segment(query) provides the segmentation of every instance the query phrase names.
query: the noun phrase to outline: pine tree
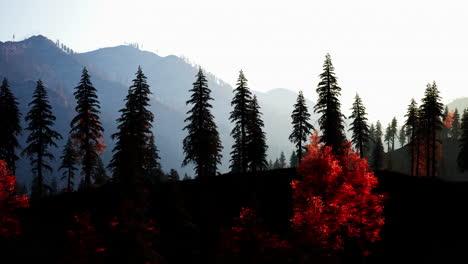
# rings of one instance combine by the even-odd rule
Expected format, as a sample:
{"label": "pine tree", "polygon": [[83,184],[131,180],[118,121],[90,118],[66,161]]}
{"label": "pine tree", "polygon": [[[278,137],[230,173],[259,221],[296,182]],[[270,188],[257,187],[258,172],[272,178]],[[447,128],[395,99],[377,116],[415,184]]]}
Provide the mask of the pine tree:
{"label": "pine tree", "polygon": [[235,142],[232,148],[231,154],[230,167],[233,172],[240,172],[245,174],[248,166],[247,147],[247,129],[249,114],[249,105],[251,104],[252,96],[250,91],[247,85],[247,81],[242,70],[241,69],[239,76],[236,89],[234,89],[234,96],[231,103],[234,109],[230,114],[230,121],[234,123],[234,127],[231,133]]}
{"label": "pine tree", "polygon": [[395,116],[392,120],[390,127],[390,139],[392,147],[392,151],[396,150],[395,149],[395,143],[398,136],[398,125],[396,117]]}
{"label": "pine tree", "polygon": [[425,141],[425,145],[427,149],[426,154],[426,174],[435,178],[437,165],[436,154],[439,148],[438,143],[440,143],[440,137],[439,133],[443,127],[442,119],[443,111],[443,104],[440,102],[441,100],[437,86],[435,82],[434,81],[432,85],[428,84],[425,92],[425,96],[422,101],[422,104],[420,108],[420,117],[422,122],[422,126]]}
{"label": "pine tree", "polygon": [[372,164],[371,162],[372,156],[375,146],[376,130],[374,124],[371,124],[369,130],[369,139],[367,142],[367,147],[366,145],[368,155],[366,155],[368,158],[369,163]]}
{"label": "pine tree", "polygon": [[297,152],[296,151],[292,151],[290,158],[290,167],[293,168],[297,167],[297,166],[299,162],[297,155]]}
{"label": "pine tree", "polygon": [[118,124],[118,132],[112,135],[112,138],[117,141],[113,150],[113,156],[109,166],[112,170],[114,176],[122,185],[129,184],[134,188],[142,184],[147,174],[147,167],[150,162],[157,162],[152,145],[153,135],[152,130],[154,118],[153,113],[147,109],[149,105],[151,91],[141,67],[138,67],[133,83],[129,88],[128,93],[125,99],[125,104],[124,108],[120,110],[121,117],[117,119]]}
{"label": "pine tree", "polygon": [[185,157],[182,165],[184,166],[191,162],[195,164],[197,177],[202,178],[209,176],[213,176],[216,174],[217,166],[221,161],[221,154],[222,146],[213,115],[211,113],[212,105],[208,102],[213,99],[210,95],[211,91],[208,87],[206,78],[201,68],[200,68],[196,76],[196,80],[193,84],[193,88],[189,90],[192,92],[191,98],[186,102],[187,105],[191,104],[192,108],[186,113],[189,115],[185,120],[188,124],[183,128],[189,132],[183,142]]}
{"label": "pine tree", "polygon": [[159,152],[155,144],[154,137],[153,135],[149,140],[147,160],[145,163],[145,179],[150,183],[154,183],[152,184],[159,182],[163,174],[160,163],[159,162],[160,159]]}
{"label": "pine tree", "polygon": [[296,155],[298,162],[302,159],[303,155],[306,150],[305,144],[308,139],[308,137],[312,132],[314,128],[312,124],[311,125],[309,121],[311,116],[308,110],[302,91],[300,91],[297,100],[296,104],[294,105],[294,109],[291,116],[292,120],[293,130],[290,136],[289,135],[289,140],[296,145]]}
{"label": "pine tree", "polygon": [[387,144],[387,152],[388,154],[391,150],[391,141],[392,135],[391,128],[391,124],[388,124],[384,137],[384,142],[388,143]]}
{"label": "pine tree", "polygon": [[176,182],[180,181],[180,178],[178,173],[175,169],[171,169],[168,175],[168,180],[172,182]]}
{"label": "pine tree", "polygon": [[463,172],[468,170],[468,109],[465,109],[463,112],[461,126],[461,134],[459,142],[459,146],[460,150],[457,159],[458,168]]}
{"label": "pine tree", "polygon": [[68,138],[67,142],[63,150],[61,158],[61,162],[60,169],[64,171],[61,178],[62,180],[66,180],[67,183],[66,188],[67,192],[69,192],[73,191],[75,172],[77,170],[76,166],[77,162],[77,154],[72,142],[70,138]]}
{"label": "pine tree", "polygon": [[460,120],[460,116],[457,108],[454,111],[452,125],[450,130],[450,134],[452,139],[457,140],[460,138],[462,130],[461,127]]}
{"label": "pine tree", "polygon": [[384,149],[382,141],[382,134],[383,136],[382,127],[380,121],[377,121],[376,127],[375,138],[374,137],[375,146],[373,151],[372,160],[372,166],[374,170],[378,170],[382,169],[383,164],[384,160]]}
{"label": "pine tree", "polygon": [[33,99],[29,105],[31,107],[25,119],[28,123],[26,130],[30,131],[27,140],[28,146],[23,150],[22,155],[27,155],[30,159],[33,172],[36,176],[34,180],[32,197],[39,198],[43,197],[46,193],[44,187],[46,187],[44,179],[44,172],[47,171],[52,172],[52,167],[48,164],[47,160],[53,160],[54,158],[53,154],[49,151],[49,147],[57,147],[56,140],[62,139],[61,135],[50,127],[52,127],[56,119],[51,110],[46,90],[41,80],[39,80],[33,95]]}
{"label": "pine tree", "polygon": [[277,169],[281,168],[280,162],[278,158],[277,158],[273,164],[273,169]]}
{"label": "pine tree", "polygon": [[316,90],[318,94],[318,101],[314,108],[315,112],[321,115],[318,121],[322,132],[321,141],[328,146],[332,146],[332,148],[335,153],[339,153],[342,146],[346,139],[344,132],[343,119],[344,117],[340,109],[341,105],[338,98],[340,95],[341,89],[338,85],[334,72],[334,68],[332,64],[330,55],[327,53],[323,67],[323,72],[320,76],[321,81],[320,81]]}
{"label": "pine tree", "polygon": [[16,161],[19,159],[15,152],[19,145],[17,137],[21,132],[20,120],[21,114],[18,108],[18,103],[16,98],[10,90],[8,82],[6,78],[4,78],[0,87],[0,122],[2,126],[0,130],[0,160],[4,160],[7,164],[9,170],[14,176],[16,169]]}
{"label": "pine tree", "polygon": [[[419,140],[418,136],[419,126],[419,114],[418,107],[416,102],[413,98],[408,108],[406,116],[405,114],[406,120],[405,124],[406,130],[406,134],[408,138],[409,149],[411,156],[411,176],[415,176],[415,168],[418,172],[418,157],[417,152],[419,152]],[[416,173],[416,176],[418,176],[418,173]]]}
{"label": "pine tree", "polygon": [[135,78],[132,80],[133,84],[129,88],[128,93],[125,99],[125,106],[120,110],[121,116],[117,119],[118,127],[118,131],[111,136],[116,142],[113,152],[113,156],[109,165],[112,171],[114,178],[120,186],[121,203],[120,212],[123,224],[123,228],[128,229],[127,233],[132,239],[125,238],[120,241],[124,244],[120,246],[129,252],[124,253],[135,260],[132,262],[146,262],[142,260],[149,258],[152,253],[150,244],[145,235],[148,231],[144,226],[146,216],[144,209],[148,207],[148,200],[145,182],[145,176],[147,175],[148,159],[155,156],[151,153],[150,142],[153,137],[152,130],[154,118],[153,114],[148,110],[151,91],[141,67],[138,67]]}
{"label": "pine tree", "polygon": [[274,169],[274,165],[271,159],[270,159],[268,163],[268,169],[270,170]]}
{"label": "pine tree", "polygon": [[84,175],[84,184],[85,188],[91,188],[91,179],[94,175],[98,162],[98,154],[104,150],[104,144],[102,140],[104,130],[99,119],[100,107],[97,95],[96,94],[97,90],[92,84],[90,80],[90,75],[85,67],[82,72],[81,80],[75,90],[74,95],[76,99],[77,105],[75,109],[78,114],[71,120],[71,128],[70,135],[77,147],[77,152],[80,158],[82,167],[82,172]]}
{"label": "pine tree", "polygon": [[264,170],[267,168],[268,164],[266,160],[266,152],[268,148],[266,144],[266,136],[263,130],[264,124],[261,118],[262,113],[260,112],[260,108],[258,104],[256,96],[254,96],[249,106],[248,116],[249,116],[246,128],[247,144],[247,157],[249,169],[254,172],[258,170]]}
{"label": "pine tree", "polygon": [[400,128],[399,137],[398,135],[400,146],[403,148],[405,146],[406,142],[406,131],[405,126],[403,126]]}
{"label": "pine tree", "polygon": [[286,165],[286,160],[284,152],[282,151],[281,153],[278,161],[280,162],[278,163],[280,168],[286,168],[287,164]]}
{"label": "pine tree", "polygon": [[[445,106],[445,108],[442,117],[443,122],[445,125],[450,117],[450,112],[448,106]],[[448,137],[450,131],[450,128],[445,126],[442,128],[441,135],[443,139],[449,138]]]}
{"label": "pine tree", "polygon": [[365,152],[368,145],[369,137],[369,127],[367,123],[367,120],[365,108],[360,97],[356,94],[355,100],[353,104],[351,116],[349,118],[353,119],[350,130],[348,131],[352,131],[352,142],[356,147],[359,151],[359,154],[362,159],[365,155]]}
{"label": "pine tree", "polygon": [[102,184],[106,183],[109,178],[107,174],[107,172],[102,160],[100,156],[98,156],[98,160],[94,175],[95,184],[99,186],[104,185]]}

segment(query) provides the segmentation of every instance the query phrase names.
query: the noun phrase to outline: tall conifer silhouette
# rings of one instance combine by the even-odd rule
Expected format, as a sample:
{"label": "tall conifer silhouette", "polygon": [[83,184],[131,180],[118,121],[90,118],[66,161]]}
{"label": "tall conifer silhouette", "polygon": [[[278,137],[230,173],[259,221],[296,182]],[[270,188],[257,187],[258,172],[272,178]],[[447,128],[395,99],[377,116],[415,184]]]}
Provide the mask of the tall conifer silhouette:
{"label": "tall conifer silhouette", "polygon": [[66,181],[66,188],[67,192],[69,192],[73,191],[75,173],[77,169],[76,164],[77,166],[77,154],[72,142],[70,138],[69,137],[66,144],[64,147],[61,158],[61,162],[60,169],[64,171],[62,175],[61,179]]}
{"label": "tall conifer silhouette", "polygon": [[462,132],[460,120],[460,115],[458,111],[458,109],[455,109],[453,114],[453,118],[452,125],[450,129],[450,134],[451,138],[455,140],[459,140],[460,137]]}
{"label": "tall conifer silhouette", "polygon": [[437,164],[437,153],[441,142],[440,137],[440,132],[443,127],[442,119],[443,113],[443,106],[436,83],[434,81],[433,84],[428,84],[425,93],[420,109],[420,118],[422,123],[421,127],[423,131],[426,149],[426,175],[434,177],[436,176]]}
{"label": "tall conifer silhouette", "polygon": [[5,161],[10,172],[14,175],[16,170],[16,161],[19,159],[15,152],[19,145],[17,137],[22,131],[20,123],[21,114],[18,108],[18,103],[16,98],[10,90],[8,80],[4,78],[0,87],[0,121],[1,125],[0,134],[0,159]]}
{"label": "tall conifer silhouette", "polygon": [[57,147],[56,140],[62,139],[61,135],[52,128],[56,119],[51,110],[46,90],[41,80],[39,80],[33,95],[33,99],[29,105],[31,107],[25,119],[28,123],[26,129],[29,133],[27,140],[28,145],[21,154],[26,155],[30,158],[33,173],[35,174],[35,178],[33,180],[32,196],[36,198],[42,198],[46,193],[44,175],[45,170],[51,172],[52,168],[47,161],[55,158],[49,150],[50,147]]}
{"label": "tall conifer silhouette", "polygon": [[343,120],[344,116],[341,112],[341,105],[338,97],[340,96],[341,89],[337,83],[337,78],[335,77],[334,68],[329,54],[327,53],[323,67],[323,73],[320,74],[320,81],[316,90],[318,94],[318,101],[314,108],[315,112],[321,115],[318,121],[322,132],[321,141],[328,146],[332,146],[332,148],[335,153],[339,153],[342,146],[346,139],[344,132]]}
{"label": "tall conifer silhouette", "polygon": [[[152,112],[148,110],[151,91],[141,67],[138,67],[133,83],[129,88],[128,93],[125,99],[125,106],[120,110],[121,116],[117,119],[118,127],[118,131],[111,136],[116,142],[113,152],[113,156],[109,166],[112,170],[114,179],[117,181],[120,187],[121,203],[121,215],[124,229],[128,230],[122,240],[124,244],[122,247],[127,251],[126,255],[132,257],[134,263],[145,262],[153,254],[150,246],[146,238],[148,231],[144,226],[146,217],[144,208],[148,207],[148,200],[145,182],[145,178],[148,174],[148,160],[151,158],[155,159],[154,150],[152,145],[153,135],[151,130],[153,126],[154,117]],[[98,166],[97,175],[98,175],[97,182],[106,176],[103,166]],[[153,163],[158,161],[152,160]]]}
{"label": "tall conifer silhouette", "polygon": [[390,134],[391,150],[394,151],[395,149],[395,143],[398,138],[398,123],[396,118],[395,116],[392,120],[390,127]]}
{"label": "tall conifer silhouette", "polygon": [[415,172],[415,168],[418,168],[418,157],[417,152],[419,152],[419,140],[418,136],[419,126],[419,113],[417,103],[414,99],[412,99],[408,108],[406,115],[405,114],[406,120],[405,124],[406,130],[406,134],[408,138],[409,148],[411,159],[411,176],[417,175],[419,174]]}
{"label": "tall conifer silhouette", "polygon": [[70,135],[77,147],[77,152],[81,160],[82,172],[84,176],[84,188],[90,188],[91,184],[91,180],[95,173],[98,163],[98,154],[104,150],[103,135],[104,130],[99,119],[100,109],[98,98],[96,94],[97,90],[92,84],[87,70],[85,67],[82,72],[81,80],[75,89],[74,96],[75,96],[77,105],[75,109],[78,114],[71,120],[71,128]]}
{"label": "tall conifer silhouette", "polygon": [[185,157],[182,165],[184,166],[190,163],[194,163],[197,177],[202,178],[215,175],[218,165],[221,161],[222,155],[221,156],[222,147],[217,127],[214,121],[214,117],[211,113],[212,106],[209,102],[214,99],[210,96],[211,91],[208,87],[207,80],[201,68],[200,68],[196,76],[196,80],[193,84],[193,88],[189,90],[192,94],[190,99],[185,104],[193,106],[187,113],[189,116],[184,120],[187,124],[184,128],[188,133],[183,142],[183,146]]}
{"label": "tall conifer silhouette", "polygon": [[407,138],[406,134],[406,130],[405,126],[402,126],[400,129],[398,138],[399,140],[400,146],[403,147],[405,146],[406,142],[406,138]]}
{"label": "tall conifer silhouette", "polygon": [[264,124],[261,118],[262,113],[260,111],[260,107],[257,100],[255,95],[250,103],[249,110],[249,116],[247,126],[247,156],[249,169],[254,172],[258,170],[265,170],[268,165],[266,158],[266,152],[268,148],[266,144],[266,136],[263,130]]}
{"label": "tall conifer silhouette", "polygon": [[348,117],[354,120],[351,123],[351,128],[348,130],[352,131],[352,142],[356,147],[359,151],[359,154],[362,159],[365,155],[365,152],[368,145],[369,137],[369,127],[367,123],[367,114],[364,106],[360,97],[356,94],[355,100],[353,104],[351,117]]}
{"label": "tall conifer silhouette", "polygon": [[306,144],[308,137],[312,132],[314,128],[312,124],[310,124],[310,114],[307,107],[302,91],[300,91],[297,100],[296,104],[294,104],[294,109],[291,116],[292,120],[293,130],[289,138],[290,141],[295,144],[296,148],[296,158],[299,163],[303,156],[303,155],[306,150]]}
{"label": "tall conifer silhouette", "polygon": [[463,112],[461,126],[461,136],[459,142],[459,146],[460,150],[458,155],[457,158],[457,162],[459,169],[463,172],[468,170],[468,109],[465,109]]}
{"label": "tall conifer silhouette", "polygon": [[128,93],[125,99],[125,104],[124,108],[120,110],[121,117],[117,119],[118,127],[118,132],[111,136],[116,142],[113,152],[113,156],[109,166],[112,170],[115,178],[123,184],[135,185],[142,184],[147,173],[147,168],[149,164],[157,163],[157,149],[155,149],[153,134],[151,130],[153,126],[154,116],[152,112],[148,110],[150,99],[149,97],[151,93],[149,85],[147,83],[147,78],[139,66],[133,81],[133,83],[129,88]]}
{"label": "tall conifer silhouette", "polygon": [[383,132],[382,131],[382,126],[380,122],[381,121],[377,121],[376,127],[375,138],[374,137],[375,146],[372,155],[372,166],[374,170],[378,170],[382,169],[384,160],[384,149],[382,141]]}
{"label": "tall conifer silhouette", "polygon": [[242,70],[241,69],[239,76],[236,89],[234,89],[234,96],[231,103],[233,109],[230,114],[230,121],[234,123],[234,127],[231,133],[234,139],[234,145],[232,146],[230,167],[232,171],[245,173],[248,167],[247,146],[247,126],[249,115],[249,105],[251,104],[252,96],[250,91],[247,85],[247,81]]}

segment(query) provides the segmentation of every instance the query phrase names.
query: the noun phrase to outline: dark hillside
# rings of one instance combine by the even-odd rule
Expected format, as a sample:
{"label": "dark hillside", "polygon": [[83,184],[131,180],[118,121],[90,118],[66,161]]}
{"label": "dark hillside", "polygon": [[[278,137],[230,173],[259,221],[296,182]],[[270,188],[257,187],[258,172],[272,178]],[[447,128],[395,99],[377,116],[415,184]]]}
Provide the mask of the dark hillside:
{"label": "dark hillside", "polygon": [[[230,228],[233,224],[233,219],[239,215],[241,207],[256,207],[261,220],[268,231],[286,238],[290,229],[289,219],[292,213],[291,191],[289,181],[296,176],[294,169],[281,169],[260,173],[256,176],[250,175],[243,180],[239,175],[227,174],[203,180],[196,179],[172,183],[168,182],[153,187],[152,205],[148,207],[149,214],[154,216],[160,233],[159,239],[160,253],[169,263],[199,263],[201,244],[216,244],[220,228]],[[465,210],[468,200],[468,184],[441,181],[436,179],[417,178],[386,171],[376,173],[381,183],[377,191],[388,193],[388,198],[385,207],[385,226],[382,236],[382,241],[377,243],[374,253],[367,259],[367,263],[451,263],[464,258],[463,249],[468,247],[468,217]],[[23,234],[16,240],[0,245],[4,255],[12,257],[20,262],[37,261],[44,263],[54,263],[65,255],[64,246],[67,240],[66,230],[71,228],[74,214],[87,211],[96,230],[96,237],[103,245],[112,245],[113,239],[108,234],[108,224],[116,214],[118,195],[112,183],[90,192],[67,193],[34,203],[29,208],[20,210]],[[217,252],[215,246],[210,249],[213,255]]]}

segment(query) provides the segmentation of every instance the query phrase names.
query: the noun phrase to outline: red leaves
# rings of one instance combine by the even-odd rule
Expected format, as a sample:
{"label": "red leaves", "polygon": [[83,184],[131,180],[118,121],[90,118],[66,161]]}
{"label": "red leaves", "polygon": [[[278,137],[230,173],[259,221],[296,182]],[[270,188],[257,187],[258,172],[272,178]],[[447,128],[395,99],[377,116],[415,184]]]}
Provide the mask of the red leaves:
{"label": "red leaves", "polygon": [[0,159],[0,237],[5,237],[5,238],[21,234],[20,229],[20,224],[16,216],[14,215],[13,210],[17,208],[20,208],[29,206],[28,199],[26,195],[15,195],[16,177],[9,172],[6,162]]}
{"label": "red leaves", "polygon": [[352,150],[349,142],[343,146],[343,156],[337,157],[332,154],[331,147],[324,146],[320,142],[316,131],[311,138],[311,145],[306,146],[309,151],[297,168],[299,174],[304,178],[300,181],[295,179],[291,184],[293,190],[294,210],[294,215],[291,221],[296,231],[301,237],[303,243],[331,251],[342,250],[345,246],[347,240],[357,244],[366,252],[368,242],[374,242],[380,238],[380,231],[384,223],[382,202],[385,196],[373,194],[373,189],[377,186],[378,182],[365,159],[361,159],[357,153]]}
{"label": "red leaves", "polygon": [[452,127],[453,119],[455,112],[453,109],[452,111],[450,111],[448,115],[444,118],[443,122],[445,127],[449,129]]}

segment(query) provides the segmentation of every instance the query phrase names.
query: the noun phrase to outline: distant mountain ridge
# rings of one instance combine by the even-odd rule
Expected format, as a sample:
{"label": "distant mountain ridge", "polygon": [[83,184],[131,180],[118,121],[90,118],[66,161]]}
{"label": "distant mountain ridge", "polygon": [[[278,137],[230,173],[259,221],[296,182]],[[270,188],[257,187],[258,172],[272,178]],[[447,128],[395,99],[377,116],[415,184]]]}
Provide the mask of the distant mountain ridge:
{"label": "distant mountain ridge", "polygon": [[[50,40],[43,36],[35,36],[19,42],[0,42],[0,78],[7,77],[14,93],[19,99],[21,112],[25,115],[28,110],[27,104],[31,101],[32,92],[38,78],[42,79],[47,88],[54,113],[57,117],[56,128],[65,138],[68,136],[70,119],[75,115],[73,91],[80,78],[82,68],[86,65],[91,75],[92,81],[98,92],[98,96],[101,103],[101,117],[105,130],[105,141],[107,148],[103,155],[105,163],[110,160],[113,143],[109,136],[117,130],[115,121],[137,67],[141,65],[153,93],[151,108],[155,115],[154,130],[163,168],[166,172],[171,168],[193,175],[191,167],[185,168],[179,167],[183,159],[182,143],[185,133],[182,129],[184,125],[185,114],[188,109],[185,103],[189,96],[188,91],[192,86],[197,67],[176,56],[161,57],[156,54],[127,46],[104,48],[89,52],[71,55],[64,52]],[[297,94],[287,89],[274,89],[266,93],[254,91],[255,87],[251,87],[253,92],[258,97],[263,115],[269,148],[269,158],[275,160],[283,150],[288,158],[294,146],[289,142],[288,137],[292,129],[290,117]],[[207,73],[208,85],[212,91],[213,103],[213,110],[224,147],[223,156],[222,172],[228,171],[230,149],[232,144],[230,133],[232,125],[229,121],[229,112],[231,111],[232,87],[212,74]],[[27,160],[21,159],[18,175],[22,181],[29,181],[31,177]],[[58,160],[64,142],[59,143],[60,148],[53,151]],[[311,111],[314,103],[307,100],[308,107]],[[24,147],[24,139],[27,133],[23,132],[21,140]],[[316,116],[312,115],[312,122],[316,122]]]}

